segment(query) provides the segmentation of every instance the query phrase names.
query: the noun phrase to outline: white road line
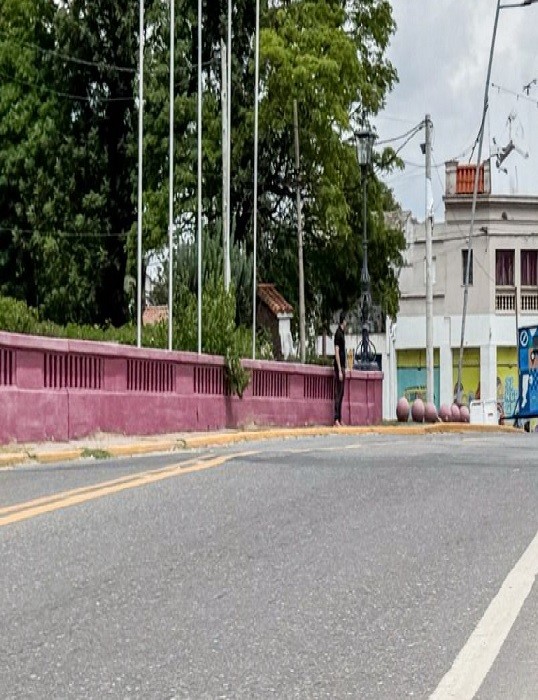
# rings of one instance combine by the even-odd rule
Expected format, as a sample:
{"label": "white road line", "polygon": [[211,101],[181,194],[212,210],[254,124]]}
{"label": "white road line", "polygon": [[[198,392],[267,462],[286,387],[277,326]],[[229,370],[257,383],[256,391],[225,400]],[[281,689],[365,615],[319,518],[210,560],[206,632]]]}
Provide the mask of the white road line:
{"label": "white road line", "polygon": [[525,552],[506,578],[498,593],[492,601],[478,625],[457,657],[454,663],[431,696],[429,700],[472,700],[493,664],[519,613],[534,584],[538,571],[538,532]]}

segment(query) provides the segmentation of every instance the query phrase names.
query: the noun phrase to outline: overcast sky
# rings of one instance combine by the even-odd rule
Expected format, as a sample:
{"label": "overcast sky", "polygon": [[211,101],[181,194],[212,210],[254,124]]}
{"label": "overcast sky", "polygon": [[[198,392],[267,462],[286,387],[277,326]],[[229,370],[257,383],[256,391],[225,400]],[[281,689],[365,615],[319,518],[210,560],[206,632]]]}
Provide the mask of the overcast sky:
{"label": "overcast sky", "polygon": [[[453,158],[467,163],[480,126],[489,54],[497,0],[392,0],[394,18],[398,26],[388,55],[398,71],[399,83],[388,98],[386,109],[374,120],[380,140],[403,134],[430,114],[434,125],[432,185],[436,220],[443,220],[444,162]],[[495,149],[493,138],[499,146],[506,146],[510,140],[509,119],[512,115],[512,138],[516,146],[530,155],[527,159],[515,151],[502,163],[509,173],[499,172],[492,159],[493,194],[516,193],[538,195],[538,84],[531,85],[528,97],[523,91],[523,86],[538,78],[538,3],[527,7],[501,10],[491,80],[499,88],[490,88],[490,104],[484,139],[483,156],[487,158]],[[405,170],[384,178],[404,209],[410,209],[421,221],[425,217],[424,158],[419,147],[425,136],[423,129],[399,153],[407,163]],[[397,148],[402,140],[393,142]],[[517,0],[503,0],[504,4]]]}

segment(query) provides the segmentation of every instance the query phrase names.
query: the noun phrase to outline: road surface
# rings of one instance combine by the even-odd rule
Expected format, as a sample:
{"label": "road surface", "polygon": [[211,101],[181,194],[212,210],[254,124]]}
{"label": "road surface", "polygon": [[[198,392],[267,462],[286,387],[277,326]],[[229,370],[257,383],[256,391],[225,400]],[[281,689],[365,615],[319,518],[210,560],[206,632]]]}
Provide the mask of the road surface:
{"label": "road surface", "polygon": [[437,698],[521,699],[538,697],[538,592],[534,583],[538,567],[538,435],[328,436],[253,443],[142,458],[21,467],[0,472],[0,698],[12,698]]}

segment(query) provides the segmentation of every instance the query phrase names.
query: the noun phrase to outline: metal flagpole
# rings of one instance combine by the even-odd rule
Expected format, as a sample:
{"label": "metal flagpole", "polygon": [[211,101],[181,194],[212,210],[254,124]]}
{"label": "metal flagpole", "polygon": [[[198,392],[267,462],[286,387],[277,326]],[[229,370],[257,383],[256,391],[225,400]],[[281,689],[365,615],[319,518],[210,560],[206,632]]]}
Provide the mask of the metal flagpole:
{"label": "metal flagpole", "polygon": [[138,207],[137,240],[137,347],[141,348],[142,322],[142,296],[143,292],[142,285],[142,210],[143,181],[142,179],[143,163],[143,107],[144,103],[143,88],[144,54],[144,0],[140,0],[139,35],[139,119],[138,142]]}
{"label": "metal flagpole", "polygon": [[174,221],[174,211],[173,207],[174,191],[174,102],[175,98],[174,87],[175,62],[174,58],[175,40],[175,0],[170,0],[170,113],[169,154],[169,284],[168,307],[168,348],[171,352],[173,343],[173,264],[174,248],[173,243]]}
{"label": "metal flagpole", "polygon": [[198,237],[197,246],[198,298],[198,353],[201,354],[202,350],[202,23],[203,19],[202,12],[202,0],[198,0],[198,201],[197,224],[197,231]]}
{"label": "metal flagpole", "polygon": [[226,41],[222,38],[221,43],[221,80],[222,84],[221,95],[222,127],[222,234],[223,256],[223,276],[226,289],[227,272],[226,257],[228,233],[228,189],[227,185],[228,173],[228,106],[228,98],[227,63],[228,62]]}
{"label": "metal flagpole", "polygon": [[256,313],[257,291],[257,239],[258,217],[258,142],[259,120],[259,61],[260,31],[260,0],[256,0],[256,17],[255,40],[255,96],[254,119],[254,192],[253,215],[253,300],[252,357],[256,360]]}
{"label": "metal flagpole", "polygon": [[232,63],[232,0],[228,0],[228,18],[227,63],[227,156],[226,167],[227,207],[226,240],[226,244],[224,253],[225,257],[225,286],[227,292],[229,289],[231,280],[230,257],[231,215],[231,108],[232,86],[232,73],[231,69]]}

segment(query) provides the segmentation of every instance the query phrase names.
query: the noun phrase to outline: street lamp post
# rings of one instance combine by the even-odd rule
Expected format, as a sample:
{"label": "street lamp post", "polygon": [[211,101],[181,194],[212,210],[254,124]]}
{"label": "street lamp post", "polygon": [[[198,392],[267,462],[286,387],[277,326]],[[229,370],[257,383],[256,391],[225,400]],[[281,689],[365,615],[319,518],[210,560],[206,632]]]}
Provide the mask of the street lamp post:
{"label": "street lamp post", "polygon": [[371,163],[373,147],[375,140],[375,134],[366,129],[357,134],[357,152],[358,162],[361,169],[361,176],[363,188],[363,258],[361,274],[361,297],[359,315],[361,320],[362,336],[355,353],[354,369],[366,371],[378,369],[376,358],[376,350],[370,338],[372,300],[370,278],[368,267],[367,207],[367,183],[368,171]]}

